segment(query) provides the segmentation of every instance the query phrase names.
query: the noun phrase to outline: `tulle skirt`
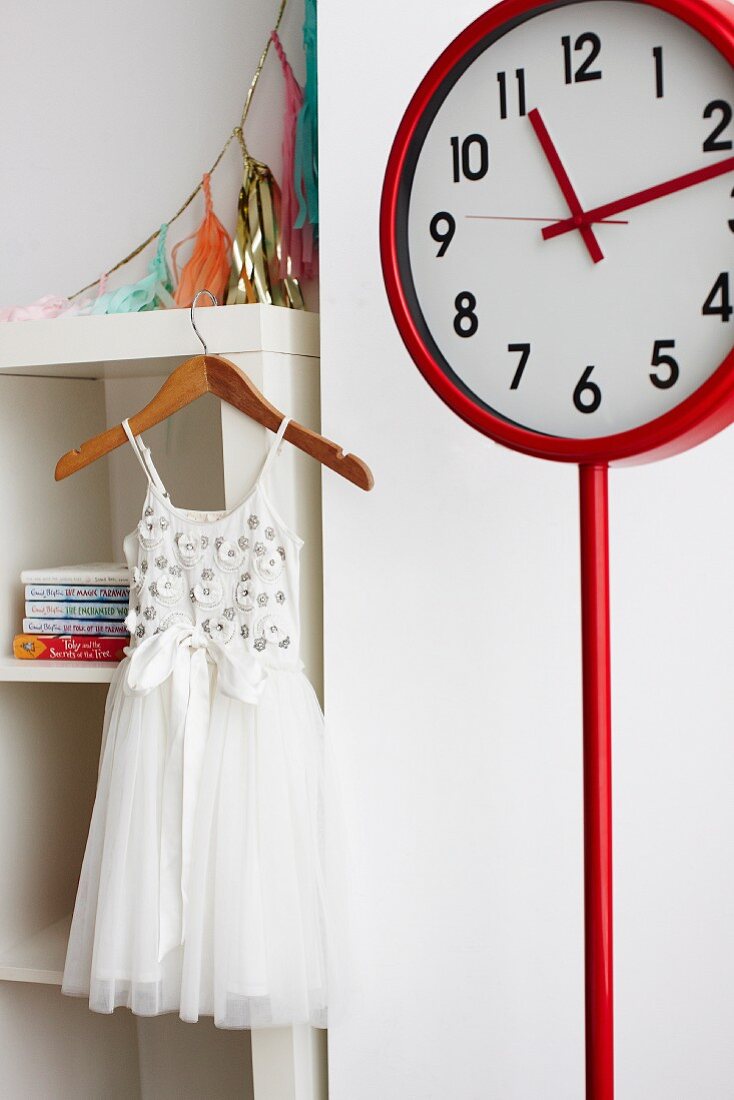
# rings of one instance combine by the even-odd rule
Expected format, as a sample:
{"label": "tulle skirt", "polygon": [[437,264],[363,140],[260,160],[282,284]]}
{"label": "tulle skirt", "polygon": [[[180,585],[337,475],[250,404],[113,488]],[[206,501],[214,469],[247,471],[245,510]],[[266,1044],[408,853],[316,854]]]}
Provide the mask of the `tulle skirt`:
{"label": "tulle skirt", "polygon": [[[332,936],[324,872],[324,808],[331,767],[321,711],[312,688],[302,672],[271,670],[258,706],[244,703],[216,691],[216,670],[211,670],[211,711],[195,805],[183,943],[162,954],[160,950],[161,850],[163,779],[169,747],[170,679],[144,696],[129,693],[125,685],[127,658],[117,669],[107,698],[98,788],[74,912],[62,987],[65,994],[88,997],[91,1010],[108,1013],[121,1005],[143,1016],[177,1011],[186,1022],[213,1015],[216,1026],[231,1028],[275,1027],[304,1022],[326,1027],[327,982]],[[330,899],[339,894],[339,884],[331,883]]]}

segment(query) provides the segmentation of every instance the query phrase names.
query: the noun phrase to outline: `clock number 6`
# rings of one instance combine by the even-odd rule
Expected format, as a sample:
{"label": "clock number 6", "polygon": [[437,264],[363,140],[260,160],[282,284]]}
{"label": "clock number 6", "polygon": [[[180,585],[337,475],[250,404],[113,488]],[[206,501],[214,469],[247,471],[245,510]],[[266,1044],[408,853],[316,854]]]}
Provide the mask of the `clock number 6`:
{"label": "clock number 6", "polygon": [[458,294],[454,304],[457,312],[454,318],[453,326],[457,335],[464,338],[471,337],[478,331],[479,321],[475,311],[477,303],[475,296],[466,290]]}
{"label": "clock number 6", "polygon": [[662,376],[654,372],[650,372],[650,379],[653,385],[660,389],[667,389],[671,387],[677,382],[680,372],[677,361],[672,356],[660,353],[665,349],[671,349],[675,347],[675,340],[655,340],[651,362],[651,366],[665,366],[669,368],[668,376]]}
{"label": "clock number 6", "polygon": [[579,412],[586,414],[595,412],[601,404],[602,395],[598,385],[590,380],[590,376],[595,367],[588,366],[582,375],[573,392],[573,403]]}

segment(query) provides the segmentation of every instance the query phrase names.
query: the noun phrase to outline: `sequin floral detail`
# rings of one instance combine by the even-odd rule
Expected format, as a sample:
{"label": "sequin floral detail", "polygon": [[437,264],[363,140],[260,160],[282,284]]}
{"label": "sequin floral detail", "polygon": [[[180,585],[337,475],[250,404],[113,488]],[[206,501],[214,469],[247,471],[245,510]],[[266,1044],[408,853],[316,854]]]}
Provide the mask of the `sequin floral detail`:
{"label": "sequin floral detail", "polygon": [[285,602],[286,597],[284,592],[280,590],[276,592],[275,597],[276,602],[282,606]]}
{"label": "sequin floral detail", "polygon": [[[277,645],[283,648],[287,648],[290,643],[290,639],[286,634],[276,618],[272,615],[267,615],[258,621],[255,630],[257,639],[262,639],[267,644]],[[284,641],[286,645],[281,645]]]}
{"label": "sequin floral detail", "polygon": [[135,592],[140,592],[144,582],[144,573],[137,565],[133,567],[131,577],[131,586]]}
{"label": "sequin floral detail", "polygon": [[235,618],[235,611],[234,607],[226,607],[223,612],[223,616],[225,619],[233,621]]}
{"label": "sequin floral detail", "polygon": [[217,538],[215,545],[216,550],[215,559],[220,568],[226,571],[232,571],[239,568],[243,559],[244,553],[240,547],[235,543],[223,538]]}
{"label": "sequin floral detail", "polygon": [[174,538],[174,549],[179,562],[185,567],[191,567],[199,562],[203,554],[204,548],[204,539],[194,534],[177,532]]}
{"label": "sequin floral detail", "polygon": [[137,529],[138,539],[142,547],[148,550],[153,549],[159,546],[163,539],[163,531],[159,521],[150,516],[145,516],[138,524]]}
{"label": "sequin floral detail", "polygon": [[235,623],[232,621],[222,616],[209,618],[202,624],[205,632],[212,638],[224,644],[228,643],[234,635],[235,629]]}
{"label": "sequin floral detail", "polygon": [[248,517],[248,525],[251,530],[255,530],[259,525],[259,517],[255,514],[253,514]]}
{"label": "sequin floral detail", "polygon": [[145,635],[145,627],[143,623],[140,623],[135,630],[135,635],[138,639],[142,639]]}
{"label": "sequin floral detail", "polygon": [[256,651],[261,652],[265,650],[266,646],[266,642],[263,637],[259,637],[255,639],[253,644]]}
{"label": "sequin floral detail", "polygon": [[271,526],[267,526],[264,531],[264,535],[267,541],[273,541],[275,537],[275,529]]}
{"label": "sequin floral detail", "polygon": [[244,612],[251,612],[255,606],[253,598],[251,581],[249,575],[245,574],[235,587],[234,598],[236,605]]}
{"label": "sequin floral detail", "polygon": [[143,615],[146,620],[150,621],[156,618],[156,608],[152,605],[148,605],[144,608]]}
{"label": "sequin floral detail", "polygon": [[280,575],[283,568],[283,561],[277,550],[271,549],[260,557],[255,559],[254,563],[255,569],[259,577],[267,582],[274,582]]}
{"label": "sequin floral detail", "polygon": [[180,575],[173,574],[169,572],[158,577],[149,584],[149,590],[155,599],[162,604],[168,606],[174,605],[182,598],[184,591],[183,577]]}
{"label": "sequin floral detail", "polygon": [[223,598],[223,588],[221,584],[218,580],[214,579],[204,579],[193,587],[191,591],[191,599],[202,607],[211,608],[215,607],[221,603]]}
{"label": "sequin floral detail", "polygon": [[240,628],[240,632],[241,636],[245,640],[249,638],[250,633],[249,628],[247,624],[242,624]]}
{"label": "sequin floral detail", "polygon": [[168,565],[168,560],[164,555],[160,555],[155,558],[155,564],[159,570],[165,570]]}
{"label": "sequin floral detail", "polygon": [[266,553],[266,549],[265,544],[259,541],[254,544],[253,550],[255,557],[262,557]]}
{"label": "sequin floral detail", "polygon": [[249,538],[244,535],[240,535],[237,541],[240,548],[243,552],[247,550],[249,546]]}

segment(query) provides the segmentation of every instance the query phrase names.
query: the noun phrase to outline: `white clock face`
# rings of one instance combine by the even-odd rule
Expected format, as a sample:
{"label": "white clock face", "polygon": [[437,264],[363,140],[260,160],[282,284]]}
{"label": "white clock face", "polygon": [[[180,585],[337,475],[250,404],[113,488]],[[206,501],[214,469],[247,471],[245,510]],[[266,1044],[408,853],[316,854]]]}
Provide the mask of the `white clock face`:
{"label": "white clock face", "polygon": [[[403,281],[414,289],[412,314],[435,359],[484,405],[503,418],[539,433],[581,440],[610,435],[648,423],[687,399],[719,366],[731,350],[734,325],[734,119],[734,76],[730,65],[704,37],[664,11],[628,0],[587,0],[546,10],[486,40],[468,63],[458,65],[425,114],[406,167],[407,233],[400,244]],[[670,182],[701,169],[718,173],[677,186]],[[633,206],[629,196],[661,185],[660,192]],[[587,220],[592,212],[610,203],[614,207],[604,221]],[[563,225],[572,214],[581,216],[583,231]]]}

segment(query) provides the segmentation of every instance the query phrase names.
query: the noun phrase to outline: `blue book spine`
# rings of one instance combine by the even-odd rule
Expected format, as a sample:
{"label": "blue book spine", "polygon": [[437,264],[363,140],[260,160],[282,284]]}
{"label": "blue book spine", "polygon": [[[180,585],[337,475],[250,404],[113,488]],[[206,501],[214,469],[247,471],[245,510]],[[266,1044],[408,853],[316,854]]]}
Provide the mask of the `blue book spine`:
{"label": "blue book spine", "polygon": [[127,615],[127,604],[86,603],[34,600],[25,602],[25,612],[26,616],[35,618],[101,620],[122,621]]}

